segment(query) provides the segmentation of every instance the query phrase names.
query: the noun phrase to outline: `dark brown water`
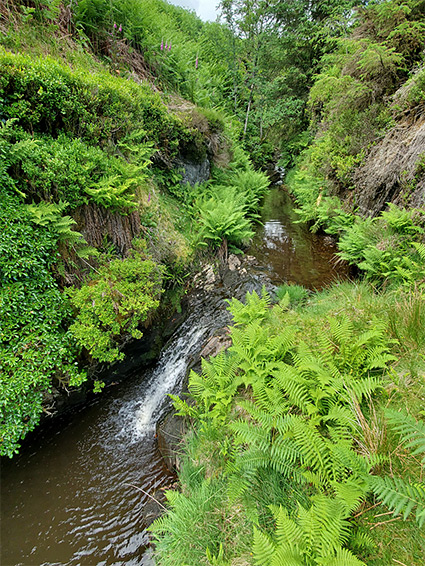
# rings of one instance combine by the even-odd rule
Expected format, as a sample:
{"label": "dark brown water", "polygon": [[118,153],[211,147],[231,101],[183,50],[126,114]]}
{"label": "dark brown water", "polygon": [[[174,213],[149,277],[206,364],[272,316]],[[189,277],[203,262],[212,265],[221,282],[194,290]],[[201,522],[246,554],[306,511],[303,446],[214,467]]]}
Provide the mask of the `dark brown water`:
{"label": "dark brown water", "polygon": [[348,275],[348,266],[341,264],[337,264],[335,254],[337,250],[333,239],[327,236],[311,233],[305,224],[297,224],[297,218],[291,198],[283,188],[275,188],[266,197],[262,208],[261,219],[263,225],[258,228],[252,244],[247,253],[256,257],[274,284],[279,285],[283,283],[296,283],[310,289],[321,289],[340,277],[345,279]]}
{"label": "dark brown water", "polygon": [[[123,383],[110,388],[93,404],[63,419],[57,420],[32,438],[19,457],[2,461],[1,528],[1,566],[118,565],[146,565],[151,563],[147,553],[148,537],[146,526],[154,510],[150,496],[127,484],[132,484],[155,496],[160,488],[174,479],[165,468],[155,445],[155,423],[166,408],[166,393],[178,391],[191,358],[208,336],[227,322],[223,291],[218,291],[197,299],[187,319],[164,350],[156,367],[148,371],[137,371]],[[305,227],[294,223],[295,217],[290,200],[284,191],[275,189],[267,196],[263,211],[263,220],[249,253],[257,257],[262,270],[277,284],[289,281],[318,289],[345,273],[334,266],[334,247],[331,240],[309,233]],[[245,289],[239,288],[238,293],[242,296]]]}

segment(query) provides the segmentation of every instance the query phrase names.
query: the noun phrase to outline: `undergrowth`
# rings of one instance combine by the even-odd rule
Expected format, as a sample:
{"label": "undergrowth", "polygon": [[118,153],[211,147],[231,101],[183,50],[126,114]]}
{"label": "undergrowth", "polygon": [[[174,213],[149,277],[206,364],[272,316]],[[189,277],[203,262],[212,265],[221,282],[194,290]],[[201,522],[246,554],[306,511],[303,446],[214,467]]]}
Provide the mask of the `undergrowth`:
{"label": "undergrowth", "polygon": [[[421,315],[418,305],[424,298],[418,289],[413,300],[408,291],[376,291],[366,282],[355,284],[346,282],[311,296],[289,287],[282,289],[280,302],[271,308],[269,296],[248,295],[245,305],[233,299],[229,307],[234,317],[229,350],[202,364],[202,373],[191,372],[189,380],[191,403],[172,397],[177,411],[191,420],[193,432],[186,437],[184,463],[180,475],[182,494],[169,496],[170,511],[151,528],[156,544],[156,556],[160,564],[168,564],[172,555],[176,564],[287,564],[382,565],[386,537],[390,537],[393,520],[408,519],[403,531],[413,547],[400,547],[393,556],[402,563],[419,565],[418,544],[424,542],[422,526],[425,520],[425,492],[422,464],[415,455],[424,450],[423,411],[417,395],[424,386],[424,361],[404,345],[411,342],[424,354],[423,340],[414,324]],[[204,490],[213,486],[209,501],[217,499],[219,522],[211,509],[204,515],[198,505],[196,519],[210,535],[197,541],[195,558],[192,544],[179,532],[189,530],[188,512],[201,495],[200,484]],[[391,508],[387,514],[369,512],[380,499]],[[416,364],[410,379],[416,389],[401,386],[410,365]],[[224,517],[229,521],[230,534],[219,526]],[[249,539],[240,540],[237,533],[250,531]],[[393,320],[402,307],[405,316]],[[179,539],[183,544],[175,555]],[[191,473],[198,483],[194,489]]]}

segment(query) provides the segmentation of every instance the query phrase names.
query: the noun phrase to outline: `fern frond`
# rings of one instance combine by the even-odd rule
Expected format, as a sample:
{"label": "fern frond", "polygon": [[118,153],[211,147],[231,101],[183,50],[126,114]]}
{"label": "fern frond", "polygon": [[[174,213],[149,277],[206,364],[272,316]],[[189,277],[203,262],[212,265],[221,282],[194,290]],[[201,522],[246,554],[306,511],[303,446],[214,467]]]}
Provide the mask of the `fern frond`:
{"label": "fern frond", "polygon": [[305,544],[307,548],[315,551],[320,556],[325,556],[336,551],[348,539],[349,523],[343,517],[343,508],[339,502],[324,495],[320,494],[313,497],[313,505],[307,510],[299,504],[299,523],[303,530]]}
{"label": "fern frond", "polygon": [[302,554],[300,550],[293,546],[286,545],[278,548],[276,551],[270,564],[270,566],[305,566],[305,562]]}
{"label": "fern frond", "polygon": [[416,249],[416,251],[419,256],[421,260],[421,261],[425,263],[425,244],[424,244],[420,242],[412,242],[412,246]]}
{"label": "fern frond", "polygon": [[346,514],[349,515],[357,509],[364,498],[368,490],[366,483],[362,482],[357,479],[353,480],[349,479],[344,482],[332,482],[336,498],[339,501],[343,504]]}
{"label": "fern frond", "polygon": [[244,443],[259,449],[265,452],[269,448],[271,439],[269,430],[260,427],[241,419],[235,422],[229,424],[229,428],[235,433],[237,443]]}
{"label": "fern frond", "polygon": [[381,381],[378,377],[373,376],[369,376],[362,379],[357,380],[349,379],[347,381],[347,389],[350,395],[354,394],[354,396],[360,400],[368,397],[374,392],[379,389],[382,389],[383,385]]}
{"label": "fern frond", "polygon": [[292,423],[291,430],[293,434],[295,442],[301,454],[301,459],[304,465],[315,471],[322,472],[332,473],[332,463],[329,456],[329,449],[326,440],[318,431],[311,421],[296,420]]}
{"label": "fern frond", "polygon": [[416,420],[411,416],[404,412],[403,413],[389,410],[386,410],[385,414],[392,428],[401,435],[401,439],[409,449],[415,449],[412,453],[413,455],[420,454],[424,454],[421,462],[425,463],[425,423]]}
{"label": "fern frond", "polygon": [[343,548],[338,548],[334,556],[326,556],[320,559],[321,560],[316,563],[321,566],[367,566],[364,562],[358,559],[350,550]]}
{"label": "fern frond", "polygon": [[394,516],[402,513],[405,521],[415,507],[416,509],[416,521],[421,528],[425,522],[425,485],[417,483],[415,484],[410,484],[398,478],[372,476],[369,479],[369,484],[373,491],[390,509],[394,511]]}
{"label": "fern frond", "polygon": [[353,325],[350,319],[346,316],[341,316],[341,319],[331,318],[329,319],[330,331],[331,337],[339,344],[352,344],[353,329]]}
{"label": "fern frond", "polygon": [[370,535],[365,532],[361,531],[354,531],[351,535],[348,543],[350,547],[356,549],[356,548],[370,550],[375,549],[376,545],[374,541]]}
{"label": "fern frond", "polygon": [[275,547],[270,537],[266,534],[262,532],[254,526],[253,539],[253,547],[252,547],[254,558],[254,563],[259,566],[269,566],[274,553]]}
{"label": "fern frond", "polygon": [[334,405],[329,410],[327,414],[322,417],[322,422],[329,424],[333,423],[337,426],[353,431],[355,428],[355,419],[351,410],[344,406]]}
{"label": "fern frond", "polygon": [[317,411],[313,402],[308,385],[300,375],[296,368],[285,364],[281,369],[273,374],[282,389],[287,396],[290,402],[295,405],[307,414],[312,414]]}
{"label": "fern frond", "polygon": [[273,509],[273,514],[276,521],[276,535],[278,544],[282,545],[286,543],[296,543],[302,540],[303,535],[302,530],[299,525],[289,517],[288,511],[284,507],[280,506],[276,509]]}

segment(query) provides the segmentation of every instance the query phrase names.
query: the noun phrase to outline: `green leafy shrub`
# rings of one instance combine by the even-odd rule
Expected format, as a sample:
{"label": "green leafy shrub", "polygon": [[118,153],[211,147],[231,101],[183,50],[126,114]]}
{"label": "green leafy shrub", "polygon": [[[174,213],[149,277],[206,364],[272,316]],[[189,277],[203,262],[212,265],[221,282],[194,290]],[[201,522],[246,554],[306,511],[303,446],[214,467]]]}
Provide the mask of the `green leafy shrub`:
{"label": "green leafy shrub", "polygon": [[110,362],[122,358],[117,341],[124,333],[128,333],[134,338],[139,338],[143,335],[138,326],[146,320],[159,305],[159,296],[161,288],[162,268],[140,250],[133,252],[132,256],[122,260],[117,259],[102,267],[92,280],[85,284],[80,289],[72,288],[67,290],[73,306],[78,310],[75,321],[69,329],[79,344],[85,348],[92,357],[102,362]]}
{"label": "green leafy shrub", "polygon": [[267,176],[263,173],[259,171],[254,171],[252,168],[247,170],[238,172],[229,179],[232,187],[236,189],[236,192],[244,198],[248,212],[252,212],[257,210],[259,201],[265,194],[270,186],[270,182]]}
{"label": "green leafy shrub", "polygon": [[[255,526],[253,550],[255,564],[278,564],[291,558],[301,564],[364,564],[346,548],[350,538],[351,526],[347,519],[367,495],[369,488],[367,477],[377,457],[357,454],[353,440],[356,429],[355,409],[382,388],[382,373],[395,358],[389,352],[390,343],[383,324],[375,321],[362,331],[356,330],[348,318],[330,319],[325,333],[320,334],[318,341],[309,346],[296,337],[296,328],[287,324],[282,328],[288,296],[286,291],[285,302],[270,309],[270,298],[249,293],[245,304],[233,299],[229,304],[235,323],[231,330],[232,344],[228,351],[203,364],[202,374],[190,373],[189,390],[194,404],[172,397],[179,413],[191,417],[199,437],[197,451],[189,454],[195,459],[214,441],[220,443],[215,455],[211,473],[226,480],[226,489],[231,506],[242,506],[246,515]],[[270,511],[268,507],[273,501],[254,487],[261,481],[276,482],[279,476],[288,496],[284,507],[274,508],[272,517],[277,523],[276,537],[266,534],[264,530],[270,531]],[[281,317],[280,324],[270,325],[271,316]],[[168,530],[173,528],[171,514],[167,519]]]}
{"label": "green leafy shrub", "polygon": [[19,449],[19,441],[36,426],[42,413],[45,394],[50,391],[53,381],[68,386],[78,385],[87,378],[84,372],[79,369],[77,362],[78,347],[73,337],[66,329],[71,318],[71,309],[61,293],[53,274],[54,263],[58,261],[58,243],[61,236],[68,236],[69,224],[62,233],[54,223],[33,222],[34,217],[28,207],[22,205],[19,197],[5,188],[0,188],[0,223],[2,236],[0,243],[0,401],[1,453],[11,456]]}
{"label": "green leafy shrub", "polygon": [[131,81],[124,81],[105,72],[98,72],[94,75],[81,69],[72,70],[67,66],[47,57],[35,59],[25,55],[15,55],[2,50],[0,54],[0,62],[3,71],[0,80],[0,115],[3,120],[17,118],[17,124],[26,131],[55,136],[61,132],[82,139],[88,144],[108,148],[126,139],[136,128],[139,132],[139,142],[153,141],[156,149],[160,149],[168,158],[176,155],[180,139],[184,137],[192,139],[193,135],[176,116],[168,112],[159,95],[154,93],[148,85],[139,85]]}
{"label": "green leafy shrub", "polygon": [[297,518],[291,518],[283,507],[273,508],[273,513],[276,523],[276,533],[275,540],[266,534],[254,528],[254,542],[253,547],[255,564],[259,566],[279,566],[284,564],[317,566],[325,564],[329,566],[365,566],[365,563],[354,556],[351,551],[343,547],[348,540],[349,524],[337,500],[321,495],[314,498],[311,507],[307,509],[299,505]]}
{"label": "green leafy shrub", "polygon": [[339,234],[354,223],[354,215],[347,212],[342,208],[341,201],[336,197],[329,196],[329,182],[324,179],[320,174],[315,173],[310,164],[310,156],[306,153],[304,157],[305,162],[301,164],[298,170],[293,170],[288,174],[287,181],[290,192],[294,195],[298,205],[296,211],[301,222],[307,222],[311,224],[311,230],[314,232],[321,228],[331,234]]}
{"label": "green leafy shrub", "polygon": [[[409,482],[401,478],[372,476],[369,480],[370,485],[374,492],[390,509],[394,511],[394,515],[403,514],[404,521],[415,509],[415,519],[421,529],[425,523],[425,484],[422,482]],[[391,411],[386,412],[391,427],[400,434],[402,441],[411,452],[412,456],[422,455],[422,464],[425,464],[425,423],[416,420],[408,414]]]}

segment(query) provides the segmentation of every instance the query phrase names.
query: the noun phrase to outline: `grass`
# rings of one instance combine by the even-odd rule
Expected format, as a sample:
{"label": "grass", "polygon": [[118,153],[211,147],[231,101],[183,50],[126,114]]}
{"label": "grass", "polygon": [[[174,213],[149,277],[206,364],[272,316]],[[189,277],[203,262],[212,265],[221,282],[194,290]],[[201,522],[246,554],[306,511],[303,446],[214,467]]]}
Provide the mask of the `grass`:
{"label": "grass", "polygon": [[366,511],[358,518],[358,524],[366,530],[374,543],[374,548],[368,555],[363,557],[369,566],[422,566],[424,562],[425,531],[418,528],[413,519],[405,521],[400,517],[395,518],[384,505],[375,505],[371,502],[365,507]]}
{"label": "grass", "polygon": [[[398,358],[389,371],[382,375],[382,387],[362,408],[353,401],[353,409],[357,423],[356,432],[358,451],[365,455],[381,458],[381,462],[375,466],[374,473],[424,482],[425,467],[403,447],[398,436],[385,421],[385,409],[406,410],[416,418],[423,416],[425,391],[424,314],[423,295],[419,289],[377,292],[370,284],[363,282],[341,282],[321,292],[307,295],[302,287],[286,286],[281,290],[282,297],[289,293],[291,300],[289,310],[277,304],[271,311],[267,323],[278,330],[293,324],[297,329],[297,341],[306,342],[310,347],[320,343],[320,337],[329,330],[329,317],[349,316],[359,333],[372,327],[374,322],[386,321],[391,353]],[[268,505],[281,505],[293,511],[297,501],[303,502],[307,495],[302,489],[298,491],[277,472],[272,470],[262,470],[251,490],[236,502],[230,503],[225,495],[226,459],[225,430],[202,431],[191,436],[184,450],[186,463],[180,476],[182,491],[185,497],[196,502],[203,491],[192,481],[206,482],[209,487],[215,486],[214,499],[217,506],[215,510],[210,509],[196,528],[208,530],[212,538],[202,543],[217,555],[219,550],[219,543],[223,543],[225,565],[253,564],[248,552],[252,541],[252,523],[260,525],[262,530],[273,532],[274,524]],[[359,557],[369,566],[422,566],[425,543],[425,532],[417,526],[412,516],[405,522],[402,517],[396,517],[372,495],[369,495],[351,520],[370,538],[371,548],[356,550]],[[199,549],[198,555],[186,555],[184,550],[175,564],[208,564]],[[246,418],[242,411],[231,418]],[[167,528],[172,531],[175,527],[171,518]],[[196,527],[192,524],[186,523],[186,532]],[[159,556],[163,556],[164,546],[158,546]],[[199,505],[192,513],[203,512]],[[171,514],[178,512],[173,504]],[[160,545],[165,541],[161,536]]]}

